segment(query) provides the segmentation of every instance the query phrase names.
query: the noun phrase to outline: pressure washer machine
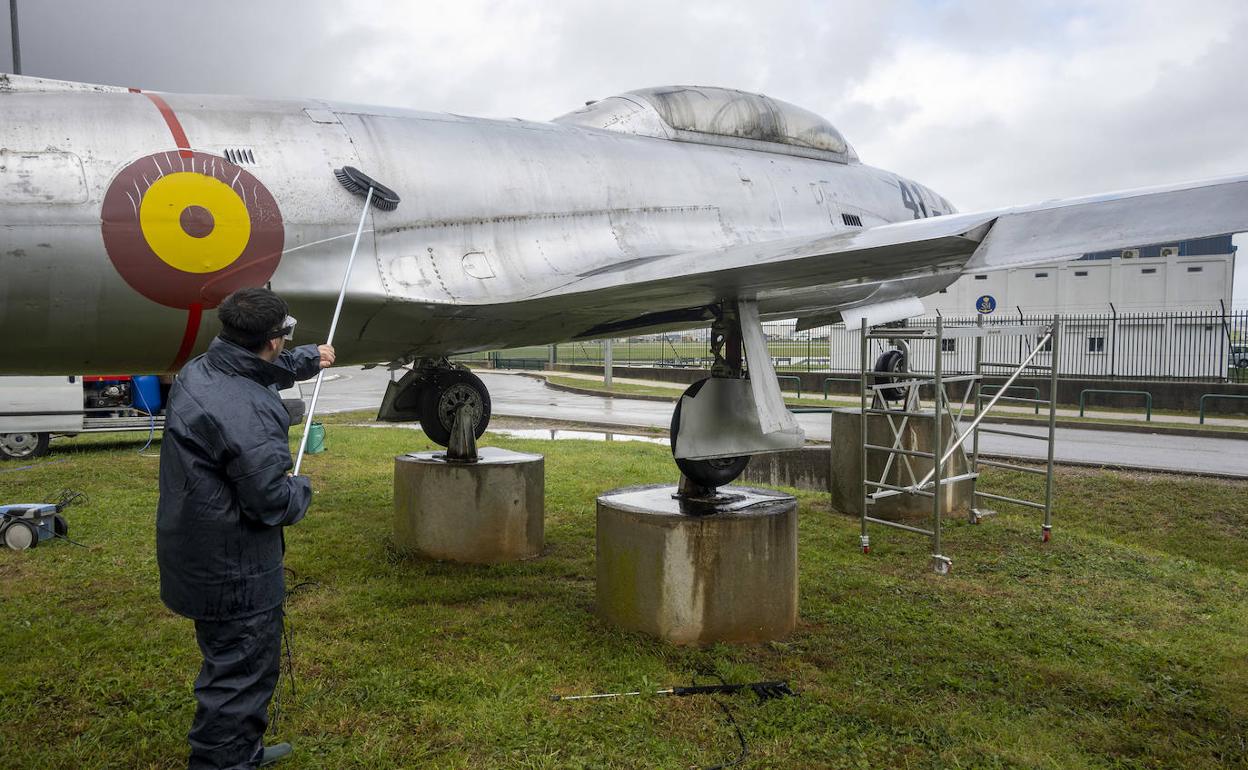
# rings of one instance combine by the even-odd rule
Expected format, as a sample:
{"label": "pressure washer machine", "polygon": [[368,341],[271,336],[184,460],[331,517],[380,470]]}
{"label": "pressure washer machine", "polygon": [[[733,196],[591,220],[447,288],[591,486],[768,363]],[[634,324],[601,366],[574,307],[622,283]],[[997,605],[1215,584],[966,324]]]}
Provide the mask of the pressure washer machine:
{"label": "pressure washer machine", "polygon": [[19,551],[35,547],[41,542],[60,536],[67,536],[68,524],[59,511],[58,505],[53,503],[19,504],[0,505],[0,540],[12,550]]}

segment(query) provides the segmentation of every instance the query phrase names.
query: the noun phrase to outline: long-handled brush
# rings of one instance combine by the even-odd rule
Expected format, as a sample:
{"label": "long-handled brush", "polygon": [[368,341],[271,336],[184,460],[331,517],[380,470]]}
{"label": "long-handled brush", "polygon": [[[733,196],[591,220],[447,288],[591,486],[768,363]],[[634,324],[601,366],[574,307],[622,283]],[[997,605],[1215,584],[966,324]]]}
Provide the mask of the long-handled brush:
{"label": "long-handled brush", "polygon": [[[382,211],[394,211],[401,200],[394,191],[353,167],[346,166],[335,170],[335,175],[344,188],[354,194],[365,196],[365,201],[347,266],[342,281],[331,323],[326,344],[332,345],[345,297],[350,277],[370,205]],[[311,401],[309,406],[293,472],[299,474],[324,377],[325,370],[321,369],[317,377]]]}

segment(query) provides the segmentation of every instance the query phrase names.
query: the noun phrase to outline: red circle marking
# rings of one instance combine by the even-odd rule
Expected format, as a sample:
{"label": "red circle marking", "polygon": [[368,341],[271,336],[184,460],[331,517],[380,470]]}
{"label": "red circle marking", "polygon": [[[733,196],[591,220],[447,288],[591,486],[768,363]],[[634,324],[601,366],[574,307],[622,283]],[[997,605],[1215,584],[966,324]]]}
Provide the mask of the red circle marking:
{"label": "red circle marking", "polygon": [[[247,171],[217,156],[204,153],[175,150],[146,156],[126,166],[110,184],[102,204],[102,231],[106,252],[121,276],[134,289],[155,302],[169,307],[188,309],[195,305],[210,310],[237,288],[263,286],[274,273],[280,260],[284,243],[283,220],[276,201],[260,181]],[[251,235],[241,253],[222,269],[208,273],[190,273],[174,268],[154,253],[141,229],[139,214],[143,198],[150,186],[166,174],[189,172],[212,177],[229,186],[245,204],[250,219]],[[179,221],[189,236],[204,237],[212,231],[212,214],[194,200],[187,200]]]}

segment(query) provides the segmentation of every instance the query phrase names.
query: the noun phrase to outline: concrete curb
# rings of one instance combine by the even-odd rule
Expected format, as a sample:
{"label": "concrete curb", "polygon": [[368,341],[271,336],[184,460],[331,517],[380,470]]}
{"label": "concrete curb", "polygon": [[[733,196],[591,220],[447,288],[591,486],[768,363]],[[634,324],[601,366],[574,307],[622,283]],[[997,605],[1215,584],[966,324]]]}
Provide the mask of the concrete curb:
{"label": "concrete curb", "polygon": [[582,395],[587,395],[606,398],[619,398],[668,403],[675,404],[678,398],[674,397],[670,398],[656,395],[634,394],[617,393],[553,383],[549,381],[548,377],[540,374],[523,373],[520,375],[543,380],[545,387],[558,391]]}
{"label": "concrete curb", "polygon": [[[1205,430],[1193,428],[1162,426],[1149,423],[1140,424],[1093,422],[1080,422],[1058,419],[1055,427],[1069,429],[1153,434],[1181,436],[1185,437],[1248,440],[1248,431],[1235,431],[1211,429]],[[1006,417],[992,417],[986,423],[1028,426],[1047,426],[1047,421],[1026,418]]]}

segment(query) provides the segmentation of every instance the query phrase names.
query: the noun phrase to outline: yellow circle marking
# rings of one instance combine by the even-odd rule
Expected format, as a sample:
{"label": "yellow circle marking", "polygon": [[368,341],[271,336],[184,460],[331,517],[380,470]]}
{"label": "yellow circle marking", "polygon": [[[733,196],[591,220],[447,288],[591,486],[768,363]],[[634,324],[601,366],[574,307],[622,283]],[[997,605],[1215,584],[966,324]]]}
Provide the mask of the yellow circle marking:
{"label": "yellow circle marking", "polygon": [[[249,240],[251,231],[250,216],[245,204],[236,192],[223,182],[213,177],[193,172],[179,172],[162,177],[152,184],[143,198],[139,212],[140,227],[149,246],[158,257],[173,268],[186,272],[203,274],[217,271],[232,263],[241,255]],[[184,231],[181,224],[182,211],[191,206],[200,206],[212,214],[213,228],[205,237],[193,237]]]}

